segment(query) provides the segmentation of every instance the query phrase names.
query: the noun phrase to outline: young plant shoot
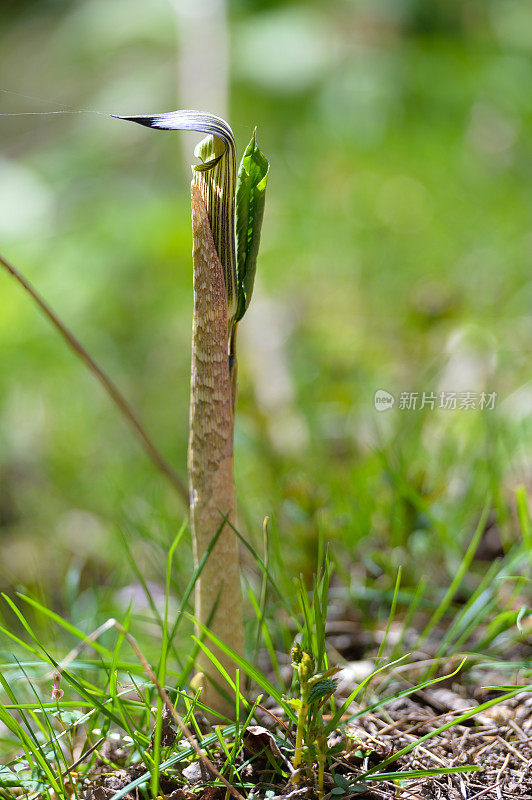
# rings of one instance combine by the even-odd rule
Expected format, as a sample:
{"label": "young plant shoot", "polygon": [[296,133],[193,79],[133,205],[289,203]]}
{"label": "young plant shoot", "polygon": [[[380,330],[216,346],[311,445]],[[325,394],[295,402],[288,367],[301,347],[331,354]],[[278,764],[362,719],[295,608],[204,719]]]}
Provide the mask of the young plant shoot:
{"label": "young plant shoot", "polygon": [[[245,152],[237,174],[235,140],[230,126],[218,116],[184,110],[162,114],[119,118],[162,130],[191,130],[207,134],[194,151],[200,163],[193,166],[192,186],[193,280],[194,295],[188,464],[190,511],[195,567],[209,553],[196,585],[195,616],[200,625],[206,626],[230,648],[240,655],[243,650],[243,630],[237,537],[233,529],[235,510],[235,493],[233,473],[233,437],[237,387],[236,336],[237,326],[249,305],[253,288],[269,165],[259,148],[254,134]],[[221,673],[202,649],[195,664],[202,676],[202,701],[214,711],[231,717],[234,713],[234,703],[218,690],[224,682]],[[235,678],[235,663],[220,649],[209,645],[210,650],[231,679]]]}
{"label": "young plant shoot", "polygon": [[328,750],[327,739],[321,708],[330,697],[336,688],[336,680],[333,676],[339,671],[339,667],[333,667],[322,672],[316,672],[314,658],[296,642],[291,651],[292,666],[297,676],[300,696],[288,701],[297,713],[297,727],[293,763],[294,772],[292,781],[297,787],[301,782],[304,755],[308,758],[307,768],[310,776],[312,772],[312,763],[318,763],[318,798],[321,800],[324,794],[324,773]]}

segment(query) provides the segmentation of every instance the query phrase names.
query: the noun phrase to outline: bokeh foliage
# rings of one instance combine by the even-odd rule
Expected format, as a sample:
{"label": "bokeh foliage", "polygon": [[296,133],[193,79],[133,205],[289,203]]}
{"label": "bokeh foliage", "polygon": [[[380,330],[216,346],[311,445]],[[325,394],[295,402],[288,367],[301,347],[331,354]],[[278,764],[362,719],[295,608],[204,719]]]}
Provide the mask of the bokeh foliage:
{"label": "bokeh foliage", "polygon": [[[492,523],[505,548],[517,536],[512,489],[530,478],[532,391],[530,384],[532,73],[529,5],[518,0],[273,2],[229,3],[231,98],[230,120],[241,149],[255,126],[271,167],[254,305],[242,325],[236,467],[243,533],[259,543],[262,516],[271,514],[290,568],[311,575],[320,535],[336,543],[339,566],[362,586],[390,590],[401,562],[406,586],[416,585],[422,570],[436,589],[447,584],[490,491],[493,498]],[[97,114],[1,117],[0,248],[33,281],[125,391],[172,462],[184,470],[187,437],[191,296],[189,171],[176,134],[155,135]],[[0,515],[2,524],[0,584],[5,588],[29,584],[65,607],[89,628],[105,612],[105,589],[96,601],[92,588],[98,582],[110,591],[135,583],[115,531],[120,527],[145,560],[147,578],[156,573],[161,552],[149,540],[170,541],[183,512],[178,501],[153,469],[106,398],[12,281],[0,274]],[[50,110],[60,104],[110,113],[147,113],[175,109],[179,22],[167,0],[82,0],[71,2],[7,3],[2,36],[3,87],[21,93],[0,95],[2,111]],[[373,395],[377,391],[491,391],[499,394],[495,411],[374,411]],[[281,389],[268,400],[260,391],[265,382]]]}

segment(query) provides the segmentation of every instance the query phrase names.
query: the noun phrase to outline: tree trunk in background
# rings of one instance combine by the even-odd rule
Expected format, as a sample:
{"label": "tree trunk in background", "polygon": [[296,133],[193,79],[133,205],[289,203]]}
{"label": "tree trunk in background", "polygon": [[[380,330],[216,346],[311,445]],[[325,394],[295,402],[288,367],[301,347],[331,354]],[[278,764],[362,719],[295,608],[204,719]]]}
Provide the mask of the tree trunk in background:
{"label": "tree trunk in background", "polygon": [[[233,402],[229,369],[227,301],[223,272],[214,244],[205,206],[199,189],[192,183],[193,274],[194,297],[189,448],[188,460],[190,499],[190,514],[193,537],[194,559],[196,566],[222,524],[225,515],[234,521],[235,495],[233,472],[233,435],[234,423]],[[195,613],[197,618],[236,652],[243,653],[243,631],[237,538],[230,526],[226,523],[196,585]],[[201,699],[213,709],[232,717],[235,705],[227,702],[207,678],[212,678],[231,694],[224,679],[204,654],[200,653],[196,666],[206,677]],[[215,654],[234,679],[235,664],[207,639],[205,643]]]}

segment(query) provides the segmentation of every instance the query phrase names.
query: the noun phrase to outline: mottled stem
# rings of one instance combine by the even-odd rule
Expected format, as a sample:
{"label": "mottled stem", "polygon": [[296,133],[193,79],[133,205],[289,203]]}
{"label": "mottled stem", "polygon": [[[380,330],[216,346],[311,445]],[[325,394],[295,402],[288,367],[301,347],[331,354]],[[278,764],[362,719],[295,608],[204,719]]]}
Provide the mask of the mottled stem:
{"label": "mottled stem", "polygon": [[[196,566],[222,524],[223,528],[197,583],[195,613],[198,620],[239,654],[243,652],[243,632],[237,537],[224,518],[234,521],[235,497],[233,470],[234,389],[231,381],[228,350],[228,320],[227,297],[222,266],[217,254],[205,206],[199,188],[193,183],[191,189],[192,205],[194,302],[191,379],[190,430],[188,461],[190,500],[190,516],[193,535],[194,562]],[[234,715],[234,705],[225,700],[213,685],[212,680],[223,686],[225,681],[202,652],[197,658],[197,669],[206,676],[201,700],[214,709],[228,716]],[[235,663],[208,641],[206,643],[234,679]]]}

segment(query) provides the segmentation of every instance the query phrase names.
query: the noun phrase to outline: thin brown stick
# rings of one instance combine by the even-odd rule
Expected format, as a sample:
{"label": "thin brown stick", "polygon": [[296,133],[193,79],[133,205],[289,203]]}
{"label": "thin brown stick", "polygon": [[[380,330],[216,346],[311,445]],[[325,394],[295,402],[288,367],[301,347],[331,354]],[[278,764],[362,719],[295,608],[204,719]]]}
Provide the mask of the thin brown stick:
{"label": "thin brown stick", "polygon": [[201,749],[190,731],[176,710],[174,705],[170,700],[166,692],[159,682],[152,668],[140,649],[136,641],[132,635],[128,633],[118,621],[113,619],[108,621],[123,635],[130,645],[148,676],[153,683],[162,701],[183,734],[193,748],[201,762],[212,776],[222,782],[232,796],[237,800],[246,800],[243,796],[219,771]]}
{"label": "thin brown stick", "polygon": [[185,483],[157,448],[149,436],[139,418],[126,399],[104,371],[81,343],[61,320],[54,311],[13,264],[0,254],[0,263],[8,272],[24,289],[35,302],[72,350],[92,373],[102,386],[128,423],[147,454],[154,464],[164,475],[187,506],[189,501],[188,490]]}
{"label": "thin brown stick", "polygon": [[479,798],[483,796],[493,789],[494,789],[500,786],[502,782],[498,782],[500,783],[493,784],[488,786],[470,797],[469,800],[477,800],[477,798]]}
{"label": "thin brown stick", "polygon": [[214,778],[219,779],[224,785],[232,796],[237,800],[245,800],[242,794],[234,787],[230,783],[219,771],[210,760],[203,752],[171,702],[166,692],[160,684],[151,667],[140,650],[134,638],[117,622],[116,627],[125,637],[134,651],[142,665],[147,675],[154,684],[159,695],[165,706],[170,713],[174,721],[178,726],[195,751],[202,763]]}
{"label": "thin brown stick", "polygon": [[87,758],[105,741],[105,737],[101,737],[97,742],[80,756],[74,763],[61,773],[62,777],[64,777],[75,769],[81,763]]}
{"label": "thin brown stick", "polygon": [[288,737],[291,738],[292,742],[295,742],[295,738],[290,729],[281,718],[277,716],[267,708],[259,703],[257,703],[257,707],[274,719],[276,723],[282,726],[287,734]]}
{"label": "thin brown stick", "polygon": [[[109,629],[114,628],[125,638],[134,652],[148,677],[155,687],[164,705],[183,734],[190,744],[209,773],[216,779],[221,781],[235,800],[246,800],[242,794],[223,776],[201,749],[193,735],[180,716],[156,676],[152,668],[140,648],[135,638],[114,618],[110,618],[90,634],[81,642],[80,646],[90,645]],[[71,651],[66,658],[55,667],[59,673],[62,673],[66,665],[71,662],[74,651]]]}

